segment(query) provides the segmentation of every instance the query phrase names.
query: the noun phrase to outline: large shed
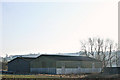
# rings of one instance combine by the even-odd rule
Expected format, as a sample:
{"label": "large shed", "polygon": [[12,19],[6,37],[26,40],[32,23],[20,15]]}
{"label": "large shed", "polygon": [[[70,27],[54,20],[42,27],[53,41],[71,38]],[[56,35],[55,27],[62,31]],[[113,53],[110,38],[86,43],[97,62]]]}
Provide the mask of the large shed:
{"label": "large shed", "polygon": [[31,66],[30,68],[30,72],[35,73],[40,73],[44,74],[42,73],[49,74],[70,74],[74,73],[72,74],[88,73],[97,73],[101,72],[102,64],[102,62],[93,58],[89,57],[81,56],[73,56],[57,55],[53,55],[43,54],[45,55],[41,55],[35,59],[36,60],[31,61],[30,66]]}
{"label": "large shed", "polygon": [[30,62],[36,58],[28,57],[18,57],[8,62],[8,71],[11,71],[17,73],[29,73],[30,71]]}

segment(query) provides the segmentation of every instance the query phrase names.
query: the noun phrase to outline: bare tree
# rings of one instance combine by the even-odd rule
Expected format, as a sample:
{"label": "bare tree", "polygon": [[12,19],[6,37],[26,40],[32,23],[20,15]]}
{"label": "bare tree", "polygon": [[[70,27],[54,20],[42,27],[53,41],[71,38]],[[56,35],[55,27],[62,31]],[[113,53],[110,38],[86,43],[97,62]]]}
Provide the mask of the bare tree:
{"label": "bare tree", "polygon": [[119,56],[118,48],[118,44],[116,43],[114,46],[114,56],[113,63],[117,64],[116,65],[117,68],[118,66],[120,57]]}
{"label": "bare tree", "polygon": [[89,38],[89,42],[88,40],[90,47],[90,51],[91,49],[90,53],[94,58],[93,46],[94,48],[94,38],[92,39],[93,38]]}
{"label": "bare tree", "polygon": [[88,56],[87,51],[87,46],[86,42],[81,41],[81,46],[82,44],[81,48],[84,53],[82,54],[86,54],[84,55]]}
{"label": "bare tree", "polygon": [[90,56],[102,61],[103,65],[103,67],[105,67],[109,65],[111,68],[112,66],[112,64],[116,62],[116,66],[117,64],[118,60],[117,62],[118,55],[117,54],[113,54],[113,53],[118,51],[117,50],[116,48],[118,47],[114,47],[115,45],[113,41],[109,39],[103,40],[105,39],[99,38],[88,38],[88,40],[86,41],[82,41],[81,44],[82,52],[83,50],[86,56]]}

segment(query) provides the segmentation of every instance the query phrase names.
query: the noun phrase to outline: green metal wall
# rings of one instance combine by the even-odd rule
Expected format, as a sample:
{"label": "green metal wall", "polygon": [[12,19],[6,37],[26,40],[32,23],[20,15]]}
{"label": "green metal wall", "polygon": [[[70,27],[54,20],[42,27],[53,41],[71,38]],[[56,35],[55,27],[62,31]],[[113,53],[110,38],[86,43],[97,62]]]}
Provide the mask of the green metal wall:
{"label": "green metal wall", "polygon": [[56,61],[52,59],[47,58],[47,57],[42,56],[38,58],[32,61],[31,60],[30,67],[33,68],[55,68],[56,66]]}
{"label": "green metal wall", "polygon": [[60,67],[65,66],[65,68],[78,68],[78,66],[82,68],[92,68],[93,62],[95,67],[96,68],[101,68],[102,67],[102,63],[101,62],[89,61],[57,61],[53,59],[55,58],[51,59],[53,58],[49,58],[42,56],[38,58],[32,61],[31,60],[30,67],[33,68],[62,68]]}
{"label": "green metal wall", "polygon": [[58,68],[62,68],[60,67],[65,66],[65,68],[79,68],[77,67],[86,68],[92,68],[94,62],[94,67],[97,68],[101,68],[102,67],[102,63],[101,62],[87,61],[57,61],[56,64],[57,69]]}

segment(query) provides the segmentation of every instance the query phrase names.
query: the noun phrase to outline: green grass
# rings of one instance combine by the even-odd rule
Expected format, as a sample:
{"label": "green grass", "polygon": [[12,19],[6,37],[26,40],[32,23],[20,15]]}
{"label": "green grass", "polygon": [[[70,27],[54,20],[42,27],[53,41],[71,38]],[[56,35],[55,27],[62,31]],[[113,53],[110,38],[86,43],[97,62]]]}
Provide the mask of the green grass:
{"label": "green grass", "polygon": [[119,77],[120,79],[120,74],[114,74],[110,75],[102,74],[91,74],[81,75],[83,74],[79,75],[72,74],[70,75],[57,75],[43,74],[29,75],[20,75],[10,74],[12,75],[8,74],[2,74],[4,75],[0,75],[0,77],[5,78],[118,78]]}
{"label": "green grass", "polygon": [[16,75],[10,74],[12,75],[8,74],[2,74],[4,75],[0,75],[0,77],[5,78],[84,78],[86,76],[84,75],[73,75],[75,74],[67,75],[52,75],[44,74],[30,75]]}
{"label": "green grass", "polygon": [[54,76],[48,75],[49,76],[45,75],[0,75],[0,77],[5,78],[60,78],[58,76]]}

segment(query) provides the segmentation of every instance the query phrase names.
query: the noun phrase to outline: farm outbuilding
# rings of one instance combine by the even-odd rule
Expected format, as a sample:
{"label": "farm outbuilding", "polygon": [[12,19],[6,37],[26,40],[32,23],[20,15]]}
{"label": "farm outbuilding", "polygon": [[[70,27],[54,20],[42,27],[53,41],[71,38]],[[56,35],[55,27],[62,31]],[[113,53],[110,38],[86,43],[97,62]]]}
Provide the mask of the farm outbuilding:
{"label": "farm outbuilding", "polygon": [[11,71],[15,73],[29,73],[30,71],[30,62],[36,58],[26,57],[18,57],[8,62],[8,71]]}
{"label": "farm outbuilding", "polygon": [[53,74],[73,74],[88,73],[97,73],[101,72],[102,64],[102,62],[93,58],[89,57],[81,56],[73,56],[57,55],[53,55],[43,54],[45,55],[41,55],[32,61],[30,63],[30,72],[32,73]]}

